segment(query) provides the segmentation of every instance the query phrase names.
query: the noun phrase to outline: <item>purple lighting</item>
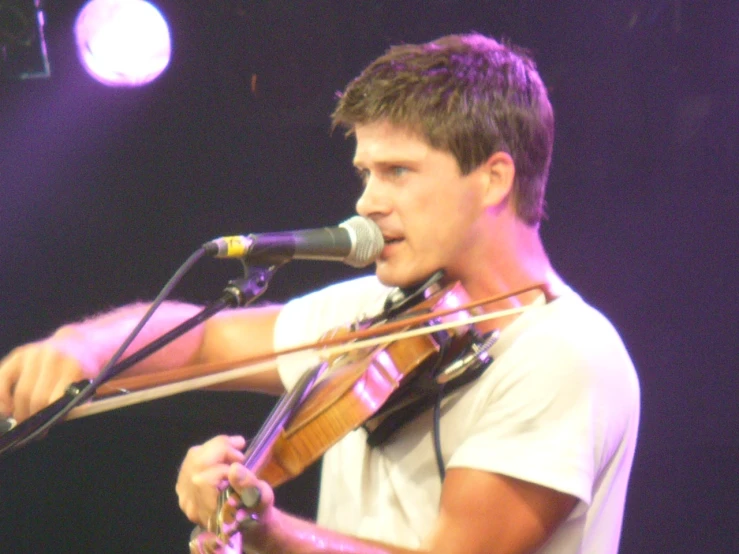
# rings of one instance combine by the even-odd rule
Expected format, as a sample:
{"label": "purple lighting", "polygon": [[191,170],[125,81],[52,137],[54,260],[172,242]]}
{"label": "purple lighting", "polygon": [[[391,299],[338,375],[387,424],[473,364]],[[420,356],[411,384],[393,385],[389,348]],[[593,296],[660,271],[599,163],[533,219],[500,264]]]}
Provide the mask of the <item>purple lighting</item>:
{"label": "purple lighting", "polygon": [[150,82],[160,75],[169,63],[171,51],[170,33],[167,23],[157,8],[144,0],[91,0],[80,11],[75,24],[75,32],[79,58],[89,74],[98,81],[109,86],[139,86]]}

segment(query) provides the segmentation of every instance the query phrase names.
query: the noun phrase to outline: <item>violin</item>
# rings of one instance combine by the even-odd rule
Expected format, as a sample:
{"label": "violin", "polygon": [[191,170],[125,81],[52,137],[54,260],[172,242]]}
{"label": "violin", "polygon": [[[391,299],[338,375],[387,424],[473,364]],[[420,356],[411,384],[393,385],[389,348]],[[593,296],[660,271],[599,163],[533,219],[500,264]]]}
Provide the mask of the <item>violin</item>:
{"label": "violin", "polygon": [[[259,478],[276,487],[297,476],[346,435],[372,419],[390,399],[401,399],[404,388],[423,374],[444,376],[444,369],[473,352],[475,360],[480,352],[475,347],[480,337],[469,324],[463,323],[470,315],[463,311],[448,312],[450,308],[464,305],[469,299],[459,283],[443,287],[436,284],[422,290],[412,307],[403,306],[402,312],[391,314],[392,319],[402,322],[420,314],[448,313],[445,317],[459,324],[444,331],[417,335],[358,350],[324,362],[304,374],[296,386],[281,399],[257,435],[249,444],[244,465]],[[192,554],[212,553],[227,547],[227,551],[241,552],[241,539],[237,514],[243,505],[238,493],[229,487],[219,494],[217,511],[210,519],[207,530],[194,537],[189,545]]]}

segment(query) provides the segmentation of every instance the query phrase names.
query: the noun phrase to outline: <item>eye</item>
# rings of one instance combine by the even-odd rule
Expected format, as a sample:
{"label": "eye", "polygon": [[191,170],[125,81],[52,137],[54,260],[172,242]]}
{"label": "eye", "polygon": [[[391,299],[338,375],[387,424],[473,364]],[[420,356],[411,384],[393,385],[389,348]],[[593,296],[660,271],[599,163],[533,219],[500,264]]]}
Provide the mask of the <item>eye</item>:
{"label": "eye", "polygon": [[404,174],[408,172],[408,168],[404,166],[397,165],[395,166],[391,166],[389,169],[390,174],[394,177],[400,177],[404,175]]}
{"label": "eye", "polygon": [[363,186],[365,186],[369,177],[369,172],[366,168],[355,167],[355,172],[360,182]]}

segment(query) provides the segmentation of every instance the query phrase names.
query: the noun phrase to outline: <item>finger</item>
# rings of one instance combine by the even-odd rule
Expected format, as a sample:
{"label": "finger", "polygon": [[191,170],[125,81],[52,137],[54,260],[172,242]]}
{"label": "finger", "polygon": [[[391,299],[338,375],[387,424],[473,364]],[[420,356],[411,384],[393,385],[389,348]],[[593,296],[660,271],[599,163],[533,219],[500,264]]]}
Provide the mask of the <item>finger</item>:
{"label": "finger", "polygon": [[192,501],[180,502],[180,509],[187,518],[190,521],[195,524],[204,528],[209,528],[210,521],[215,511],[215,508],[210,510]]}
{"label": "finger", "polygon": [[176,488],[180,508],[192,522],[200,524],[207,524],[209,514],[213,513],[218,505],[218,496],[220,492],[220,483],[225,482],[225,475],[227,471],[227,467],[221,468],[211,468],[206,471],[197,474],[188,479],[179,479]]}
{"label": "finger", "polygon": [[80,364],[72,358],[60,355],[56,352],[48,349],[40,361],[39,374],[31,395],[29,406],[30,413],[35,413],[62,397],[68,386],[82,375]]}
{"label": "finger", "polygon": [[232,487],[239,491],[248,487],[258,487],[259,481],[251,470],[239,464],[231,464],[228,469],[227,477]]}
{"label": "finger", "polygon": [[209,467],[193,474],[191,480],[192,484],[201,487],[211,487],[216,491],[220,490],[221,483],[227,480],[230,465],[224,464],[217,464],[219,465]]}
{"label": "finger", "polygon": [[38,377],[40,364],[43,363],[42,349],[35,345],[25,348],[20,359],[18,360],[19,368],[19,372],[13,395],[13,415],[16,420],[20,422],[28,418],[30,414],[30,403]]}
{"label": "finger", "polygon": [[224,462],[228,464],[235,463],[243,463],[245,459],[245,455],[240,449],[234,448],[229,445],[225,448],[220,457],[220,461]]}
{"label": "finger", "polygon": [[36,344],[26,349],[23,357],[21,370],[15,392],[15,416],[20,422],[50,404],[52,392],[58,383],[68,384],[71,380],[68,374],[75,374],[79,371],[78,366],[72,359],[63,355],[50,344]]}
{"label": "finger", "polygon": [[0,415],[9,416],[13,413],[13,390],[18,379],[21,365],[19,360],[20,356],[18,348],[9,354],[0,364]]}
{"label": "finger", "polygon": [[202,444],[189,449],[180,469],[175,489],[178,496],[181,509],[191,521],[198,523],[207,523],[203,516],[213,512],[217,505],[218,493],[228,485],[227,477],[230,464],[243,462],[245,454],[238,448],[243,448],[246,442],[243,437],[220,435]]}
{"label": "finger", "polygon": [[[90,380],[92,374],[85,369],[83,362],[73,357],[65,357],[58,362],[58,371],[55,377],[53,373],[50,384],[51,392],[46,402],[50,404],[62,397],[67,391],[71,384],[84,380]],[[55,366],[49,366],[51,369]]]}
{"label": "finger", "polygon": [[224,544],[214,533],[200,529],[195,530],[198,531],[198,535],[192,537],[188,546],[189,546],[190,552],[194,552],[198,554],[227,554],[235,551],[227,550]]}
{"label": "finger", "polygon": [[255,510],[261,503],[261,493],[258,487],[254,486],[248,486],[240,491],[240,497],[243,504],[247,509],[251,510]]}
{"label": "finger", "polygon": [[242,450],[246,442],[244,438],[239,436],[232,436],[220,435],[211,439],[197,448],[196,457],[201,465],[209,465],[215,463],[225,463],[244,462],[245,456]]}
{"label": "finger", "polygon": [[188,503],[204,507],[204,509],[211,510],[215,508],[217,504],[216,500],[221,489],[223,483],[227,483],[225,476],[227,473],[227,467],[214,467],[195,474],[182,476],[177,483],[175,489],[180,501],[180,505],[183,506]]}
{"label": "finger", "polygon": [[246,444],[246,440],[243,436],[237,435],[233,435],[227,437],[228,442],[232,447],[241,451],[245,450]]}
{"label": "finger", "polygon": [[245,508],[250,512],[259,516],[274,505],[274,493],[271,487],[264,481],[257,479],[253,473],[243,466],[238,464],[232,464],[229,469],[228,476],[229,483],[232,487],[240,496]]}
{"label": "finger", "polygon": [[227,446],[241,450],[245,447],[246,441],[244,437],[239,435],[228,435],[222,434],[214,437],[205,442],[202,446],[206,448],[217,447],[223,448]]}

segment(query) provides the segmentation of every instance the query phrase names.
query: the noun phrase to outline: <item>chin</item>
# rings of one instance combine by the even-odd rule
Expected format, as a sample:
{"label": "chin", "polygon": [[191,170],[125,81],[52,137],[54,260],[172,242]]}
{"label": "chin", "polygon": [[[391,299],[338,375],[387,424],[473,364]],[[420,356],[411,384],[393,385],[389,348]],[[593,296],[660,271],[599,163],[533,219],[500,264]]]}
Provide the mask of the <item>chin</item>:
{"label": "chin", "polygon": [[376,266],[376,270],[375,272],[378,279],[383,285],[391,287],[403,287],[408,286],[406,278],[398,271],[387,263],[383,262],[378,262]]}
{"label": "chin", "polygon": [[407,288],[416,286],[425,281],[436,271],[432,269],[425,271],[421,271],[417,269],[403,271],[402,269],[393,267],[386,263],[378,262],[376,268],[376,275],[379,281],[386,286],[393,287]]}
{"label": "chin", "polygon": [[400,280],[395,276],[379,270],[377,270],[376,275],[379,281],[384,285],[390,287],[405,287],[406,285]]}

